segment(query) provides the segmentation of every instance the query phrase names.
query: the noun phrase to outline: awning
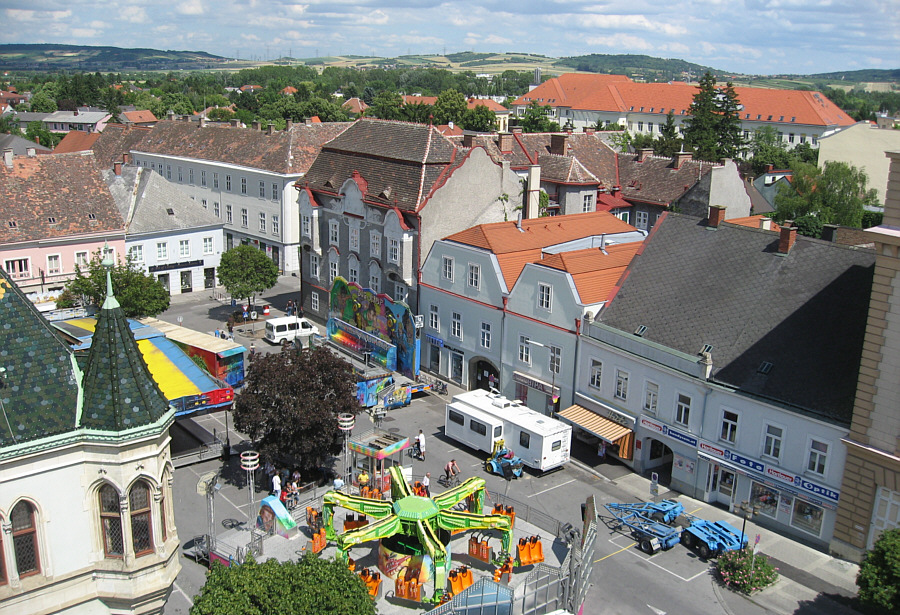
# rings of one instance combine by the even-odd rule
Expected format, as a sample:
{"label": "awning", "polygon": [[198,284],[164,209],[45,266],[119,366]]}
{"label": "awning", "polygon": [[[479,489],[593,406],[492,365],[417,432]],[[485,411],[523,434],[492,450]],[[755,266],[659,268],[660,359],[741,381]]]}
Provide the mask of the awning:
{"label": "awning", "polygon": [[634,430],[615,422],[579,405],[573,405],[555,415],[560,419],[577,427],[613,445],[618,445],[619,449],[618,454],[622,459],[631,460],[633,456]]}

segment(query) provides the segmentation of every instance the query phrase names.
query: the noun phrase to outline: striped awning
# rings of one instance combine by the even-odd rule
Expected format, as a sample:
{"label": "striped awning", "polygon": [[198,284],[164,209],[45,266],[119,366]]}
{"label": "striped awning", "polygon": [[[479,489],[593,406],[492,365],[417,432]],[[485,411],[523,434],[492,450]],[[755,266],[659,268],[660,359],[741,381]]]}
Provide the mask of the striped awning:
{"label": "striped awning", "polygon": [[630,428],[620,424],[579,405],[573,405],[555,415],[560,419],[577,427],[613,445],[619,445],[619,456],[625,459],[632,459],[632,454],[634,431]]}

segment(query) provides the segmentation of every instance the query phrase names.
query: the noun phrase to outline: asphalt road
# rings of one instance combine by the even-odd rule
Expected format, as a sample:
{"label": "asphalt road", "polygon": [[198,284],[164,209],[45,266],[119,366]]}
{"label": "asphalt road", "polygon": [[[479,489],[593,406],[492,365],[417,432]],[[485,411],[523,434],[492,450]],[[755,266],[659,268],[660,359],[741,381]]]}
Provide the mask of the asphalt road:
{"label": "asphalt road", "polygon": [[[733,593],[719,588],[711,576],[709,565],[681,546],[649,557],[637,549],[631,537],[608,528],[601,521],[585,614],[692,614],[759,615],[767,611]],[[413,437],[422,428],[427,438],[427,461],[414,461],[413,475],[431,472],[433,477],[439,476],[446,461],[455,456],[464,476],[484,476],[489,494],[503,493],[560,521],[580,525],[580,505],[588,495],[595,494],[600,512],[604,503],[635,499],[615,482],[631,473],[628,469],[616,464],[600,464],[594,471],[570,463],[562,469],[543,476],[528,473],[508,483],[499,476],[487,475],[483,468],[484,453],[472,451],[443,436],[444,407],[448,398],[429,394],[417,399],[408,407],[390,411],[381,428]],[[183,547],[207,530],[206,498],[195,491],[199,477],[209,471],[220,471],[222,488],[215,497],[214,515],[217,532],[247,521],[249,494],[246,474],[239,469],[238,452],[251,446],[232,430],[230,435],[234,451],[229,461],[211,460],[176,470],[173,484],[177,529]],[[198,293],[193,297],[179,297],[161,318],[174,323],[181,316],[183,325],[200,331],[211,331],[225,321],[232,308],[210,300],[208,295]],[[204,584],[206,568],[182,556],[182,568],[165,611],[166,615],[187,614],[192,600]],[[274,307],[282,307],[293,294],[293,278],[286,278],[266,297]],[[199,417],[198,421],[210,431],[225,431],[224,413]],[[236,340],[248,346],[252,340],[260,353],[279,350],[251,336],[236,335]],[[364,413],[357,421],[356,433],[372,428]],[[268,494],[269,485],[257,485],[255,501]]]}

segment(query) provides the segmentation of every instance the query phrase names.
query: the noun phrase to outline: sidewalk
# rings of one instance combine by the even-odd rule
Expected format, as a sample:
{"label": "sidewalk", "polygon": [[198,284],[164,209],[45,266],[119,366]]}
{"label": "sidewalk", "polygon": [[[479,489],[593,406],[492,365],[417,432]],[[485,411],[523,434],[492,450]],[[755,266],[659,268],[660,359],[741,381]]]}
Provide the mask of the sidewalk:
{"label": "sidewalk", "polygon": [[[786,614],[813,612],[844,614],[851,615],[857,613],[832,598],[847,598],[855,596],[857,591],[855,581],[858,570],[858,564],[838,559],[747,520],[746,533],[752,545],[755,535],[760,534],[760,552],[768,556],[771,563],[779,569],[780,577],[774,585],[747,598],[758,606],[774,613]],[[632,471],[612,479],[603,474],[603,466],[594,468],[573,457],[571,463],[602,478],[633,496],[636,501],[651,501],[650,480]],[[724,520],[740,529],[743,522],[742,518],[714,505],[691,498],[679,493],[670,491],[660,494],[659,499],[678,499],[690,513],[712,521]],[[717,590],[720,594],[728,594],[729,590],[719,586]]]}

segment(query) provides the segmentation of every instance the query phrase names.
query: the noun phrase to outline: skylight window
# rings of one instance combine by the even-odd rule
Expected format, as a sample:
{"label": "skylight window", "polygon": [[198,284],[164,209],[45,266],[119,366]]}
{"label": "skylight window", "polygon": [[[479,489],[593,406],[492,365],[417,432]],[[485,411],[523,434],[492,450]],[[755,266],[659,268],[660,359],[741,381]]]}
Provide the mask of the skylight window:
{"label": "skylight window", "polygon": [[17,227],[17,221],[11,220],[9,221],[8,222],[8,227],[12,229],[16,229]]}
{"label": "skylight window", "polygon": [[709,344],[704,344],[700,352],[701,355],[705,353],[709,353],[713,350],[713,346]]}
{"label": "skylight window", "polygon": [[96,221],[96,215],[93,213],[89,213],[88,215],[88,219],[91,221]]}
{"label": "skylight window", "polygon": [[771,370],[774,364],[768,361],[763,361],[760,365],[757,372],[764,375],[768,375]]}
{"label": "skylight window", "polygon": [[56,224],[57,222],[56,218],[51,216],[47,218],[49,224]]}
{"label": "skylight window", "polygon": [[173,216],[176,214],[172,208],[167,208],[166,210],[168,215]]}
{"label": "skylight window", "polygon": [[637,327],[633,334],[639,337],[642,337],[646,330],[647,330],[647,326],[641,325]]}

